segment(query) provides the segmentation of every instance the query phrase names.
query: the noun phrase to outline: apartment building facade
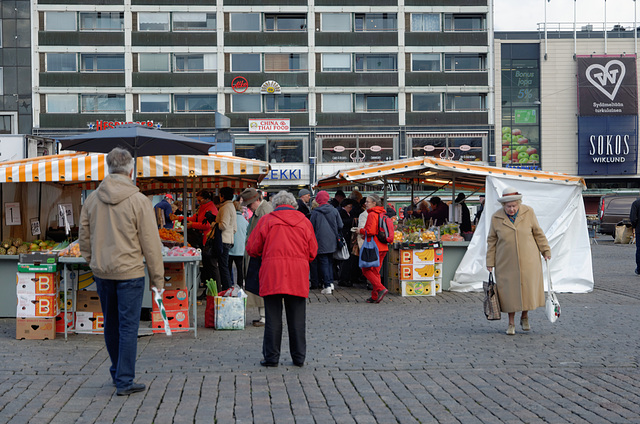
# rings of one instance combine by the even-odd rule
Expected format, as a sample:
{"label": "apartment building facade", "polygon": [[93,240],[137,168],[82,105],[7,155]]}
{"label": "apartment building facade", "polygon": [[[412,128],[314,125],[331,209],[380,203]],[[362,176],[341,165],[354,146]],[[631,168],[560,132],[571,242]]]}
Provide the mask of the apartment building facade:
{"label": "apartment building facade", "polygon": [[215,112],[228,116],[233,143],[228,145],[235,155],[269,161],[274,169],[264,185],[287,187],[306,186],[318,176],[370,162],[428,155],[464,160],[488,162],[493,149],[492,48],[492,26],[489,0],[381,0],[374,3],[362,0],[186,0],[179,2],[164,0],[32,0],[33,133],[54,137],[117,125],[121,122],[142,122],[175,132],[211,140],[216,135]]}

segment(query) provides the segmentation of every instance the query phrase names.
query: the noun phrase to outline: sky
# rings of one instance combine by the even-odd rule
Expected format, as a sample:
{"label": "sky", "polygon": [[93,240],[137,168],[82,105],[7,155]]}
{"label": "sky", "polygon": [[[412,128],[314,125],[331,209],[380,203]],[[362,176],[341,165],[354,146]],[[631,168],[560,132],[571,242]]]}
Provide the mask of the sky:
{"label": "sky", "polygon": [[[537,31],[537,23],[544,23],[545,7],[545,0],[494,0],[495,31]],[[634,0],[575,0],[576,10],[576,20],[579,31],[581,26],[591,23],[596,30],[598,23],[601,29],[605,19],[605,4],[607,27],[610,28],[617,23],[628,29],[633,28],[634,18]],[[574,12],[574,0],[549,0],[546,5],[547,25],[548,30],[558,29],[557,23],[564,23],[563,30],[573,30]],[[640,24],[640,4],[637,4],[636,21]],[[555,27],[550,24],[556,23]]]}

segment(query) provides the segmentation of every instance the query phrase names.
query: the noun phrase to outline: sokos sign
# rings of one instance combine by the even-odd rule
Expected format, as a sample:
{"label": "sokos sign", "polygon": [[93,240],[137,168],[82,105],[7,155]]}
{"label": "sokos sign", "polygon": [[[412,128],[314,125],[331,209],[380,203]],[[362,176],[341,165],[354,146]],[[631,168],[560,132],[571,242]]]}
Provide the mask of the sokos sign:
{"label": "sokos sign", "polygon": [[638,111],[637,81],[636,72],[636,57],[606,56],[597,57],[587,56],[578,56],[578,80],[579,116],[606,116],[637,115]]}
{"label": "sokos sign", "polygon": [[637,137],[638,133],[637,116],[612,116],[608,117],[578,117],[578,175],[635,175],[637,168]]}

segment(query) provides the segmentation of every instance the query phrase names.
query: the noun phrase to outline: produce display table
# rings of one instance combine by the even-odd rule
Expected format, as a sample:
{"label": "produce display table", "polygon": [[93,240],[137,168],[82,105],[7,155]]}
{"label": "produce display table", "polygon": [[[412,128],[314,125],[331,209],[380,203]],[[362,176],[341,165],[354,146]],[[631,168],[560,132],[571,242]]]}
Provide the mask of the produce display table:
{"label": "produce display table", "polygon": [[[198,287],[197,276],[197,270],[198,264],[201,260],[201,256],[166,256],[162,258],[164,263],[184,263],[186,271],[186,283],[191,299],[191,313],[190,322],[191,326],[185,329],[194,331],[194,337],[197,338],[197,291]],[[72,264],[86,264],[85,258],[80,257],[65,257],[61,256],[58,261],[62,266],[62,270],[64,301],[63,316],[67,317],[67,301],[69,269]],[[71,287],[73,305],[76,305],[76,296],[78,287]],[[151,295],[149,290],[145,290],[145,299],[151,299]],[[145,270],[145,282],[147,288],[149,285],[149,278]],[[153,328],[147,329],[140,329],[140,332],[153,331]],[[66,340],[68,333],[66,324],[64,334]],[[17,266],[17,255],[13,266]],[[15,292],[13,298],[15,311]]]}

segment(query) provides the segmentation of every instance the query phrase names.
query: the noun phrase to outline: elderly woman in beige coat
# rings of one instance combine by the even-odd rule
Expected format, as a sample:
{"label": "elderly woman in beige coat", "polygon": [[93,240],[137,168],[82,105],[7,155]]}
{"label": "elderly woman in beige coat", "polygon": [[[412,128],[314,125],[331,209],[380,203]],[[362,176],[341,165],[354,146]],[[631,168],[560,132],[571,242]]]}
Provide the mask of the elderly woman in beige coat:
{"label": "elderly woman in beige coat", "polygon": [[492,216],[487,241],[487,250],[486,263],[488,272],[492,272],[495,266],[496,285],[502,313],[508,313],[509,321],[507,335],[515,335],[515,329],[514,319],[516,311],[522,311],[520,323],[524,331],[530,331],[528,311],[545,306],[545,301],[541,259],[541,255],[548,260],[551,256],[550,248],[544,233],[539,225],[533,209],[521,203],[522,195],[512,187],[507,187],[499,201],[503,207]]}

